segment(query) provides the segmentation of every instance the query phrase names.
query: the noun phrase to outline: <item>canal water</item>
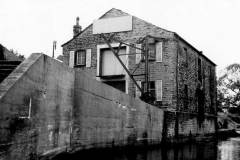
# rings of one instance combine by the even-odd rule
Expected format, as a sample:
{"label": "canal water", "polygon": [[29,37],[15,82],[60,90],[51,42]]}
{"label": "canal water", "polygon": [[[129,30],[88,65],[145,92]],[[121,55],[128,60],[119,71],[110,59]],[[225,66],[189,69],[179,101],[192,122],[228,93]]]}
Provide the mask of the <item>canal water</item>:
{"label": "canal water", "polygon": [[149,148],[127,149],[119,151],[108,150],[100,151],[86,151],[71,155],[63,155],[55,159],[58,160],[85,160],[83,159],[89,160],[93,159],[94,160],[240,160],[240,137],[235,138],[230,138],[216,142],[210,141],[211,142],[194,143],[176,146],[165,146]]}

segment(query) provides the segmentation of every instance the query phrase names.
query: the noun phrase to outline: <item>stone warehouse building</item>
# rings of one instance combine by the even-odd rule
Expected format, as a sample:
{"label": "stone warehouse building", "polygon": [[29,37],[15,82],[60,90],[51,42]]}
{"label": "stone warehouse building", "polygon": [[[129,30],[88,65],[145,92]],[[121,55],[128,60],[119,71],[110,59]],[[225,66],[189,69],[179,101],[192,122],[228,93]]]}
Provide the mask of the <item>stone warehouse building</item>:
{"label": "stone warehouse building", "polygon": [[[114,8],[107,12],[83,30],[81,28],[78,17],[76,24],[73,28],[73,38],[62,45],[63,49],[63,63],[78,70],[86,70],[90,75],[98,80],[110,85],[134,97],[139,97],[141,93],[127,74],[104,40],[99,35],[99,33],[115,33],[116,37],[129,44],[133,44],[138,48],[143,46],[140,40],[147,36],[152,37],[148,43],[150,56],[149,61],[149,68],[150,90],[155,97],[155,104],[160,107],[172,110],[196,113],[216,113],[216,82],[215,69],[216,65],[200,51],[185,40],[176,33],[161,28],[122,11]],[[140,75],[145,73],[145,62],[138,49],[126,45],[122,45],[119,51],[120,58],[126,66],[130,72],[134,72],[134,74]],[[135,79],[140,86],[143,86],[145,81],[144,76],[136,76]],[[111,45],[116,48],[119,44],[118,41],[112,40]]]}

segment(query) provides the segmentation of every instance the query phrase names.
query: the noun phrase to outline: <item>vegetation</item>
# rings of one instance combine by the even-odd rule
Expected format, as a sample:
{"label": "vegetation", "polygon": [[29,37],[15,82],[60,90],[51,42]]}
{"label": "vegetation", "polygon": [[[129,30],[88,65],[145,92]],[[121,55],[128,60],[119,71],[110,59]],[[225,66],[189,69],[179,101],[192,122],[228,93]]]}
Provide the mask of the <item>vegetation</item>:
{"label": "vegetation", "polygon": [[17,52],[19,51],[15,51],[12,49],[10,49],[10,53],[11,52],[16,55],[16,56],[22,60],[26,60],[25,59],[24,55],[23,55],[19,53]]}
{"label": "vegetation", "polygon": [[226,67],[224,72],[218,79],[217,87],[218,91],[217,89],[218,107],[219,112],[222,109],[226,109],[231,113],[236,113],[240,115],[240,64],[238,64],[234,63],[236,64],[232,64],[227,67]]}

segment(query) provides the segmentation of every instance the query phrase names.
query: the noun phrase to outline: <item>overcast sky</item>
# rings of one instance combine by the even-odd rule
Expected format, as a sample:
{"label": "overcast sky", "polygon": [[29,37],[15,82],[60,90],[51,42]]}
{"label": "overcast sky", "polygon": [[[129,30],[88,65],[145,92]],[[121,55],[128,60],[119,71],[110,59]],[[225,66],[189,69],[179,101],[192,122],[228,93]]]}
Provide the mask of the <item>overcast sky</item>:
{"label": "overcast sky", "polygon": [[80,16],[80,25],[84,28],[97,19],[103,14],[112,8],[116,8],[135,16],[150,22],[158,26],[177,33],[182,37],[193,45],[199,50],[202,50],[204,54],[217,64],[219,70],[232,63],[240,63],[240,54],[239,50],[240,44],[240,0],[143,0],[56,0],[0,0],[0,43],[9,49],[16,50],[27,57],[34,52],[42,52],[48,55],[52,55],[52,44],[53,40],[57,40],[57,55],[62,53],[61,45],[73,37],[72,28],[75,23],[76,16]]}

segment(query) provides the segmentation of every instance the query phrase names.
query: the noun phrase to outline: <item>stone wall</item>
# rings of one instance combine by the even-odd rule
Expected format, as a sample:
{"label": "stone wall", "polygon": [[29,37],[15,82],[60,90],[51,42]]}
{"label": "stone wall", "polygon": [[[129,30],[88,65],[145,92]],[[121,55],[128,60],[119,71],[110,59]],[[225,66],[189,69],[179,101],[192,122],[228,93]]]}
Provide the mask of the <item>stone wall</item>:
{"label": "stone wall", "polygon": [[[149,69],[150,71],[150,81],[162,80],[163,94],[161,106],[164,107],[170,107],[176,109],[176,72],[176,65],[177,45],[172,32],[166,30],[133,16],[133,31],[122,32],[116,33],[115,37],[120,39],[125,42],[129,43],[136,44],[139,39],[149,35],[160,38],[158,40],[163,42],[163,62],[150,61]],[[64,63],[68,65],[69,61],[69,51],[75,51],[81,49],[91,49],[92,52],[91,63],[92,64],[90,68],[82,67],[84,68],[77,68],[77,70],[83,70],[87,72],[92,75],[92,77],[96,78],[97,60],[97,45],[106,43],[99,36],[92,33],[92,25],[90,25],[80,34],[76,37],[65,44],[63,46]],[[128,15],[128,14],[116,9],[112,9],[100,18],[107,18],[111,17],[124,16]],[[136,88],[132,81],[126,74],[126,78],[128,85],[128,94],[134,97]],[[128,60],[128,68],[131,72],[137,67],[135,55],[129,55]],[[141,62],[140,67],[136,70],[135,74],[142,74],[145,72],[144,67],[144,62]],[[134,77],[138,80],[144,81],[144,76],[139,77]],[[135,48],[130,48],[130,53],[134,53],[136,52]]]}
{"label": "stone wall", "polygon": [[[216,80],[215,65],[208,60],[203,56],[202,56],[195,50],[184,42],[180,40],[178,42],[178,68],[177,72],[178,90],[178,111],[183,111],[187,112],[198,113],[202,108],[204,113],[209,113],[216,114]],[[204,95],[202,107],[198,104],[198,100],[199,96],[197,92],[197,88],[201,89]],[[202,80],[199,81],[198,76],[198,68],[199,70],[198,60],[200,57],[202,64]],[[185,90],[187,85],[187,91]]]}
{"label": "stone wall", "polygon": [[200,117],[196,114],[187,113],[181,112],[173,112],[165,111],[164,114],[164,120],[163,137],[164,137],[162,141],[165,142],[172,142],[176,143],[181,142],[185,142],[189,140],[195,140],[200,139],[207,136],[215,134],[217,129],[216,127],[216,123],[217,119],[215,116],[211,115],[205,115]]}
{"label": "stone wall", "polygon": [[[162,80],[162,90],[163,96],[159,106],[163,108],[170,108],[177,111],[185,111],[195,113],[199,112],[199,110],[203,110],[204,113],[215,113],[216,109],[216,84],[215,65],[211,62],[197,50],[181,38],[175,33],[161,28],[133,16],[133,30],[131,31],[115,33],[115,37],[119,38],[125,42],[134,44],[138,43],[139,38],[143,38],[147,35],[155,36],[159,41],[163,42],[163,62],[149,61],[149,73],[150,81]],[[93,35],[92,30],[92,25],[89,25],[83,32],[63,45],[64,63],[68,65],[69,61],[69,52],[81,49],[91,49],[92,53],[91,62],[92,64],[90,68],[83,67],[76,70],[84,70],[89,73],[92,77],[96,78],[97,60],[97,45],[106,43],[97,35]],[[203,79],[202,85],[204,94],[204,104],[200,106],[197,102],[199,96],[196,95],[196,91],[198,86],[198,58],[200,57],[202,61]],[[117,9],[112,9],[101,17],[102,19],[106,18],[130,15]],[[126,80],[128,84],[128,94],[134,97],[135,95],[136,87],[130,78],[127,76]],[[135,61],[135,55],[129,55],[128,60],[128,68],[131,73],[138,65]],[[136,70],[135,74],[145,74],[144,62],[141,62],[138,69]],[[134,77],[138,81],[144,81],[144,76]],[[135,49],[130,47],[130,53],[136,53]]]}

